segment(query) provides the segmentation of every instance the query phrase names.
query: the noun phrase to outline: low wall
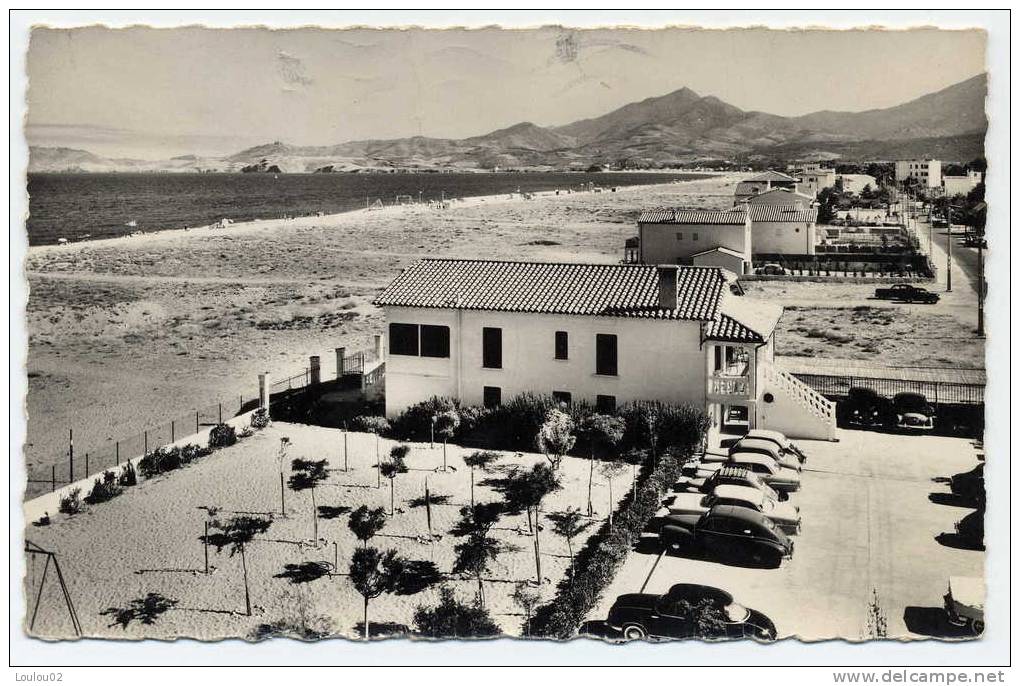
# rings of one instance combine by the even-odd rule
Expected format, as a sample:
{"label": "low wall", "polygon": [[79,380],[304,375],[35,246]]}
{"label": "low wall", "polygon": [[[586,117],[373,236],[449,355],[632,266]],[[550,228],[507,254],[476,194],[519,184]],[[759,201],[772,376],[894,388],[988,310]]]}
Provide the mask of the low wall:
{"label": "low wall", "polygon": [[[92,474],[75,482],[63,486],[53,491],[24,502],[23,511],[26,524],[36,521],[48,512],[51,517],[59,513],[60,500],[76,488],[80,489],[83,497],[88,494],[97,478],[101,478],[102,472]],[[159,447],[182,447],[188,444],[207,445],[211,428],[195,433]],[[249,425],[253,410],[231,418],[224,422],[238,430]],[[133,465],[137,471],[139,462],[145,455],[138,455],[108,470],[119,476],[129,463]]]}
{"label": "low wall", "polygon": [[762,275],[748,274],[739,276],[739,280],[744,282],[757,281],[817,282],[822,283],[846,283],[869,284],[892,283],[931,283],[936,277],[918,276],[903,277],[895,276],[844,276],[840,275],[826,276],[789,275],[785,276],[775,275]]}

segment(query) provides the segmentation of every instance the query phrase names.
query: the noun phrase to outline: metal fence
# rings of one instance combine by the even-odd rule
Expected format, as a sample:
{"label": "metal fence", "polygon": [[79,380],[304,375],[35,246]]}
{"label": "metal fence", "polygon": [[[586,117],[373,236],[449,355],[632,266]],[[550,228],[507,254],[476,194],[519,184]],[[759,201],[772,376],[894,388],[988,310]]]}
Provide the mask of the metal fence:
{"label": "metal fence", "polygon": [[73,429],[68,430],[66,450],[46,467],[29,468],[25,498],[31,498],[93,475],[97,475],[124,462],[207,429],[240,413],[246,405],[257,404],[258,398],[257,394],[252,398],[240,395],[234,399],[207,405],[196,409],[180,413],[164,422],[150,426],[131,434],[97,444],[85,444],[75,441]]}
{"label": "metal fence", "polygon": [[793,373],[793,375],[819,393],[830,399],[837,400],[847,398],[849,389],[855,387],[870,388],[880,395],[889,398],[904,392],[913,392],[922,394],[934,405],[979,405],[984,403],[984,384],[978,384],[886,378],[857,377],[845,375],[832,375]]}

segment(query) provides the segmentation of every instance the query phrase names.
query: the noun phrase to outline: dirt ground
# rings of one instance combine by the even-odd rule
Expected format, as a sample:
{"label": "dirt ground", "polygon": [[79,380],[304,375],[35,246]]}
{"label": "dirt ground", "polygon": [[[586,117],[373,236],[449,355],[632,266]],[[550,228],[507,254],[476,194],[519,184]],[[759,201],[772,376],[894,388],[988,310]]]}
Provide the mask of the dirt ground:
{"label": "dirt ground", "polygon": [[[389,508],[389,483],[376,488],[376,438],[369,434],[348,434],[348,471],[343,471],[343,433],[337,430],[275,422],[271,427],[171,474],[144,481],[114,499],[71,517],[52,512],[52,525],[29,527],[25,537],[42,548],[56,552],[85,636],[140,639],[249,637],[262,624],[284,623],[357,638],[356,627],[362,620],[362,599],[345,576],[356,541],[347,524],[349,510],[364,505]],[[395,479],[396,514],[370,544],[383,549],[391,548],[407,559],[433,563],[443,576],[451,571],[457,539],[448,533],[469,501],[470,472],[461,458],[468,450],[448,445],[449,472],[442,472],[442,446],[415,443],[407,460],[410,471]],[[484,582],[487,607],[505,633],[519,636],[523,615],[510,599],[517,581],[535,580],[534,553],[524,514],[503,516],[492,535],[519,550],[500,555]],[[218,508],[220,518],[242,513],[272,516],[271,529],[248,546],[246,557],[254,613],[246,617],[240,558],[210,548],[210,574],[206,574],[201,540],[209,508]],[[286,491],[286,516],[280,516],[279,447],[283,435],[291,442],[288,458],[328,459],[330,475],[316,490],[316,504],[334,509],[319,518],[319,540],[315,546],[310,493]],[[381,631],[392,625],[412,626],[415,607],[437,602],[438,585],[415,593],[384,595],[370,602],[370,621]],[[564,489],[547,497],[542,515],[570,507],[586,508],[588,461],[566,457],[560,468]],[[149,625],[110,626],[112,618],[99,614],[108,608],[122,608],[151,592],[179,601],[178,605]],[[547,602],[569,565],[568,548],[544,518],[541,536],[543,585],[537,588]],[[49,638],[72,636],[67,611],[51,570],[32,635]],[[595,524],[573,542],[576,551],[598,527],[609,510],[608,485],[596,474],[593,492]],[[514,464],[527,467],[546,458],[537,454],[503,453],[490,476],[497,476]],[[433,502],[433,531],[442,537],[432,545],[423,537],[428,532],[424,507],[412,501],[422,498],[427,477]],[[25,586],[31,612],[42,576],[42,560],[29,560]],[[475,579],[452,576],[445,579],[461,600],[471,602],[477,587]],[[476,501],[496,501],[502,497],[484,483],[487,475],[477,472]],[[613,483],[615,500],[627,497],[629,482],[625,475]],[[395,443],[384,439],[379,443],[384,456]]]}
{"label": "dirt ground", "polygon": [[979,449],[966,439],[838,430],[839,442],[797,441],[810,455],[802,474],[802,487],[789,501],[800,507],[803,531],[795,537],[794,557],[775,569],[755,569],[674,553],[657,560],[657,552],[632,552],[590,619],[604,620],[615,599],[621,594],[637,592],[647,582],[647,593],[665,593],[674,583],[697,583],[721,588],[731,593],[737,602],[762,612],[774,621],[780,637],[798,637],[805,640],[840,638],[857,641],[875,636],[868,623],[874,593],[879,613],[886,618],[888,638],[966,638],[966,633],[946,624],[942,604],[949,576],[984,577],[984,552],[954,547],[951,543],[955,523],[974,510],[955,501],[943,479],[975,467]]}

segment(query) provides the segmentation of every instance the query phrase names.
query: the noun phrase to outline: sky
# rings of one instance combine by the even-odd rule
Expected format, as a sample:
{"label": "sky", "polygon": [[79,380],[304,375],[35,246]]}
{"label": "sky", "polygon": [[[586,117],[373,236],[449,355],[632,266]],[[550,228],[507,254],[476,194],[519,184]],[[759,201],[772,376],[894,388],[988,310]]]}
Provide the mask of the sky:
{"label": "sky", "polygon": [[859,111],[896,105],[985,72],[985,33],[928,29],[897,31],[634,29],[573,30],[556,27],[522,30],[439,30],[205,29],[198,27],[172,29],[87,27],[75,29],[33,29],[27,60],[29,83],[26,134],[31,145],[76,147],[105,156],[153,159],[185,154],[222,155],[276,140],[297,145],[330,145],[352,140],[393,138],[416,135],[459,138],[477,135],[525,121],[549,127],[600,115],[626,104],[687,87],[702,95],[712,95],[743,109],[792,116],[820,110]]}

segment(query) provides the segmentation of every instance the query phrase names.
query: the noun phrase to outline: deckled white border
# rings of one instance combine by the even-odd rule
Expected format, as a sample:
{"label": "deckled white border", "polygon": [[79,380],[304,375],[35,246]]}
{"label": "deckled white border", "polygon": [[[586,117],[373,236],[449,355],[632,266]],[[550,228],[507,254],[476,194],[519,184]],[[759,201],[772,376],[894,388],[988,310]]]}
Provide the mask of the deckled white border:
{"label": "deckled white border", "polygon": [[[14,12],[10,17],[10,337],[9,530],[11,534],[10,598],[11,662],[16,665],[94,664],[99,665],[273,665],[526,664],[573,665],[628,664],[732,665],[747,664],[782,665],[921,665],[1004,664],[1009,661],[1008,630],[1010,619],[1008,576],[1009,457],[1009,263],[1010,122],[1009,117],[1009,15],[987,11],[832,11],[800,10],[620,11],[559,10],[479,11],[466,10],[350,11],[114,11]],[[309,644],[281,639],[251,646],[238,640],[215,643],[90,641],[54,644],[28,639],[19,628],[25,611],[21,583],[24,567],[20,488],[25,472],[20,448],[25,438],[23,403],[27,380],[22,372],[27,348],[23,314],[27,295],[22,266],[28,239],[20,227],[28,207],[24,180],[28,151],[22,132],[26,90],[25,61],[29,26],[37,24],[72,26],[87,24],[173,26],[193,24],[222,27],[245,25],[342,27],[355,25],[447,27],[532,27],[555,24],[583,27],[610,26],[657,27],[679,25],[720,28],[742,26],[850,28],[872,26],[899,28],[936,25],[941,28],[983,28],[988,32],[989,126],[986,144],[990,173],[986,195],[989,205],[989,239],[994,248],[987,253],[987,403],[988,501],[988,633],[983,640],[964,644],[875,642],[858,646],[836,641],[812,644],[788,641],[772,646],[741,644],[710,645],[698,643],[614,646],[583,640],[566,643],[503,640],[481,642],[449,641],[439,644],[396,640],[366,645],[339,640]]]}

